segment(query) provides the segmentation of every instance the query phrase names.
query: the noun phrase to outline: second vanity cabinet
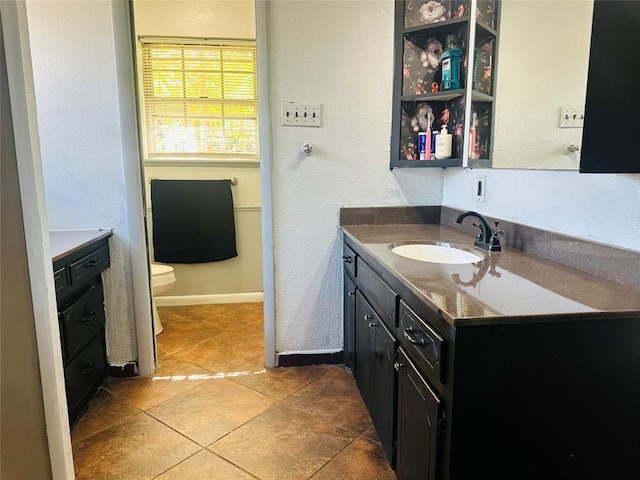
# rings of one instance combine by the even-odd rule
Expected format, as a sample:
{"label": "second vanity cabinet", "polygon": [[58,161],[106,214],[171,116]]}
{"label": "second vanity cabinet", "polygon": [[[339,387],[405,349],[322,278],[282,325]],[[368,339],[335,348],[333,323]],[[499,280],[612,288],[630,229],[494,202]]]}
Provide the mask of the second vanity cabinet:
{"label": "second vanity cabinet", "polygon": [[[373,241],[369,230],[361,236],[371,242],[364,245],[346,232],[344,238],[345,266],[345,332],[355,331],[355,336],[345,336],[345,352],[385,452],[399,480],[462,480],[486,478],[510,480],[603,479],[630,480],[640,478],[640,465],[636,460],[640,447],[640,381],[640,299],[635,291],[587,276],[578,277],[587,293],[579,292],[581,304],[568,293],[567,283],[578,280],[577,274],[554,264],[525,259],[528,276],[533,272],[553,284],[556,291],[540,289],[531,277],[517,288],[532,288],[544,297],[521,300],[530,313],[525,316],[501,314],[506,304],[481,304],[453,285],[452,293],[438,292],[444,305],[437,309],[415,293],[418,288],[444,288],[452,279],[448,269],[404,263],[390,255],[387,243]],[[509,270],[502,269],[502,277],[487,276],[507,286],[516,280]],[[511,250],[503,259],[505,266],[515,267],[520,255]],[[452,317],[449,312],[464,305],[470,316]],[[603,297],[602,307],[590,308],[592,297]],[[566,295],[561,302],[556,290]],[[424,278],[410,283],[407,278]]]}
{"label": "second vanity cabinet", "polygon": [[52,232],[52,249],[61,251],[53,257],[54,277],[63,360],[68,412],[70,424],[74,424],[78,419],[106,377],[107,365],[105,338],[105,324],[104,297],[101,274],[110,264],[108,237],[112,232],[86,232]]}

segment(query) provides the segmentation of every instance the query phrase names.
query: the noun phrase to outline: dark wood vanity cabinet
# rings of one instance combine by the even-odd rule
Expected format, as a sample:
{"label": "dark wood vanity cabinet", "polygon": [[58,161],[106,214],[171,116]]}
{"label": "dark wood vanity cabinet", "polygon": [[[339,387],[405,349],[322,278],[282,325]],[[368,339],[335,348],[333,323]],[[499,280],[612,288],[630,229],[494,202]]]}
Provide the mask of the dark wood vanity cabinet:
{"label": "dark wood vanity cabinet", "polygon": [[101,274],[110,265],[108,239],[102,238],[54,258],[54,277],[63,360],[68,411],[70,424],[74,424],[86,407],[87,403],[95,394],[106,376],[107,364],[104,326],[106,320],[104,308],[104,298]]}
{"label": "dark wood vanity cabinet", "polygon": [[355,275],[356,257],[355,253],[348,246],[344,245],[343,250],[344,273],[343,278],[343,313],[344,311],[343,332],[343,344],[344,360],[345,366],[352,369],[355,375],[355,338],[356,292],[356,285],[354,279]]}
{"label": "dark wood vanity cabinet", "polygon": [[398,479],[403,480],[419,479],[430,480],[436,480],[437,457],[442,416],[439,397],[406,354],[401,346],[398,351],[397,365],[398,369],[397,450],[396,465],[396,474]]}
{"label": "dark wood vanity cabinet", "polygon": [[640,95],[638,89],[640,82],[640,70],[634,64],[634,60],[640,57],[640,45],[637,40],[638,32],[640,28],[640,2],[613,0],[605,1],[599,0],[594,2],[593,16],[582,145],[580,155],[580,173],[640,173],[640,163],[636,157],[640,147],[640,119],[637,108],[640,104]]}
{"label": "dark wood vanity cabinet", "polygon": [[[533,314],[523,317],[494,316],[448,320],[419,297],[368,250],[345,236],[356,262],[353,276],[345,271],[345,292],[355,292],[355,310],[345,310],[345,321],[355,320],[355,355],[351,360],[358,387],[398,480],[461,480],[490,478],[494,480],[544,480],[593,479],[637,480],[640,476],[640,464],[636,461],[640,448],[640,381],[640,315],[636,312],[606,312]],[[354,308],[349,296],[345,308]]]}

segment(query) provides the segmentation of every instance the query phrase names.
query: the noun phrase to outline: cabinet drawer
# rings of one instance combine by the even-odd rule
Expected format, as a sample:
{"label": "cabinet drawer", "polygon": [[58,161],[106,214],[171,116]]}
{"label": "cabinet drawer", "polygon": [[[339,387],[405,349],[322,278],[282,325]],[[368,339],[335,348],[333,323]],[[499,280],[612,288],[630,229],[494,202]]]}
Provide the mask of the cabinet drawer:
{"label": "cabinet drawer", "polygon": [[389,329],[394,331],[397,325],[396,314],[397,295],[366,263],[360,260],[358,263],[358,286],[365,292],[367,299],[373,303],[379,315]]}
{"label": "cabinet drawer", "polygon": [[357,256],[355,252],[347,245],[343,243],[343,259],[344,267],[345,271],[349,273],[352,278],[356,278],[356,268]]}
{"label": "cabinet drawer", "polygon": [[96,276],[105,269],[109,267],[109,256],[107,247],[103,247],[94,251],[80,259],[74,262],[70,266],[71,285],[76,286]]}
{"label": "cabinet drawer", "polygon": [[60,298],[68,292],[70,287],[67,269],[63,267],[59,269],[54,272],[54,281],[56,294],[56,298]]}
{"label": "cabinet drawer", "polygon": [[106,356],[104,345],[103,334],[101,333],[94,338],[80,353],[74,360],[65,370],[65,381],[69,414],[71,423],[75,421],[80,412],[81,407],[89,397],[93,395],[105,377],[107,368],[106,361]]}
{"label": "cabinet drawer", "polygon": [[445,341],[433,328],[429,326],[425,320],[416,313],[402,300],[400,306],[399,319],[400,341],[411,357],[427,377],[434,381],[445,383],[443,364],[443,350]]}
{"label": "cabinet drawer", "polygon": [[62,330],[67,359],[73,358],[82,347],[86,344],[101,330],[105,323],[103,299],[103,292],[101,286],[97,285],[92,287],[84,294],[61,312],[61,316]]}

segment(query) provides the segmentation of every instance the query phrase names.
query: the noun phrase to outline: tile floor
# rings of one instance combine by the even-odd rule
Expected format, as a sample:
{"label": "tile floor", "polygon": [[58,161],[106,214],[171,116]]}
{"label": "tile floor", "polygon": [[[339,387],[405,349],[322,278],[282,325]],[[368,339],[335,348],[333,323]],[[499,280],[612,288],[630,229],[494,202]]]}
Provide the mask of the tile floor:
{"label": "tile floor", "polygon": [[283,480],[394,479],[395,475],[389,467],[351,373],[340,366],[295,367],[265,370],[263,352],[262,303],[159,307],[164,330],[157,338],[159,368],[152,378],[108,379],[72,432],[72,443],[77,479],[106,480],[156,479],[161,480]]}

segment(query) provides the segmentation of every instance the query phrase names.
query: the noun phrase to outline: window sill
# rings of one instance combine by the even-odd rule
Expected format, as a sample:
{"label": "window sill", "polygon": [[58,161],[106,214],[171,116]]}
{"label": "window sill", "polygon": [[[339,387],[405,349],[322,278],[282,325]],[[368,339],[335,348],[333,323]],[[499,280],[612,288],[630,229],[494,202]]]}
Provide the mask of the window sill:
{"label": "window sill", "polygon": [[259,167],[260,163],[259,159],[246,159],[232,158],[210,159],[195,159],[173,158],[168,158],[166,159],[150,159],[144,160],[144,166],[153,167],[160,167],[164,166],[171,167],[208,167],[212,166],[217,167]]}

